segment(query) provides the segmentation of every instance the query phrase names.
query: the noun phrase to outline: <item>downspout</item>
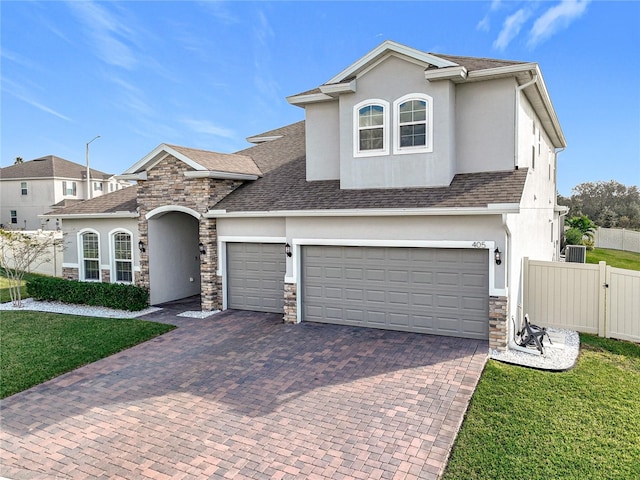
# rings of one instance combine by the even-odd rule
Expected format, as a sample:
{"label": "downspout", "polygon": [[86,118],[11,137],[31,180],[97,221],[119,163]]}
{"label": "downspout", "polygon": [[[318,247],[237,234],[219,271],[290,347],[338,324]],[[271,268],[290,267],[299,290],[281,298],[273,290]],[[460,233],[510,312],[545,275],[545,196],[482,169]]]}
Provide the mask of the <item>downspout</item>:
{"label": "downspout", "polygon": [[537,74],[533,73],[532,76],[532,80],[520,86],[516,87],[515,109],[514,122],[514,167],[517,171],[519,167],[519,160],[518,155],[519,143],[518,145],[519,137],[518,133],[519,119],[520,94],[524,89],[536,83],[538,79]]}

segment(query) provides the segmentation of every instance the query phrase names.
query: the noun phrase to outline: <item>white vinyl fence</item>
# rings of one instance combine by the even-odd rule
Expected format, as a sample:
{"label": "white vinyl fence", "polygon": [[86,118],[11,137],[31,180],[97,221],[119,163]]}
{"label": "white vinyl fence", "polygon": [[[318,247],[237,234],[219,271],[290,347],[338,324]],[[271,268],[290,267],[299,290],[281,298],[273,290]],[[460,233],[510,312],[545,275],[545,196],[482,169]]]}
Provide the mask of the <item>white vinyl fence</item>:
{"label": "white vinyl fence", "polygon": [[599,228],[596,231],[594,238],[595,246],[599,248],[614,249],[640,253],[640,232],[631,230],[621,229]]}
{"label": "white vinyl fence", "polygon": [[[61,232],[41,231],[21,231],[18,233],[26,234],[36,239],[42,239],[42,241],[53,235],[57,240],[56,245],[52,245],[46,256],[50,261],[42,263],[31,268],[30,273],[37,273],[52,276],[62,277],[63,252],[64,248],[62,241],[63,237]],[[0,237],[0,248],[3,248],[2,241],[2,237]],[[8,262],[9,266],[11,266],[12,259],[9,257]]]}
{"label": "white vinyl fence", "polygon": [[640,342],[640,272],[607,266],[605,262],[601,262],[597,265],[553,262],[535,261],[524,258],[523,306],[524,314],[528,313],[531,322],[541,326],[573,330],[607,337]]}

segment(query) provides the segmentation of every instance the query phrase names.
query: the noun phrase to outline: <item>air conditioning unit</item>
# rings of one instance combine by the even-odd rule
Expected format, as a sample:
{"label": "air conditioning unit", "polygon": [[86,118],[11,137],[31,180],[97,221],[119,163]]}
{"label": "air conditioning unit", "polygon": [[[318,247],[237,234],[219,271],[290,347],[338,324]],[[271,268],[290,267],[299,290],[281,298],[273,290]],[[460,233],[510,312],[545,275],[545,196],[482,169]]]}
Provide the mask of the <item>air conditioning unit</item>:
{"label": "air conditioning unit", "polygon": [[579,263],[586,263],[586,246],[571,245],[566,246],[566,262]]}

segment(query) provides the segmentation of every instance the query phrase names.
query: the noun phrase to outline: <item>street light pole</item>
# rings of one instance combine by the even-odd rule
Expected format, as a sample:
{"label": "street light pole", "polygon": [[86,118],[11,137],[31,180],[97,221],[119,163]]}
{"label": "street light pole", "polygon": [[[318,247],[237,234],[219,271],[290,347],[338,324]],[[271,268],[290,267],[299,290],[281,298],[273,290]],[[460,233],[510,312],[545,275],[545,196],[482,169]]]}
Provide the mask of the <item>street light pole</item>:
{"label": "street light pole", "polygon": [[89,144],[100,137],[100,135],[95,136],[93,139],[86,143],[86,166],[87,188],[87,199],[91,199],[92,197],[91,184],[90,172],[89,159]]}

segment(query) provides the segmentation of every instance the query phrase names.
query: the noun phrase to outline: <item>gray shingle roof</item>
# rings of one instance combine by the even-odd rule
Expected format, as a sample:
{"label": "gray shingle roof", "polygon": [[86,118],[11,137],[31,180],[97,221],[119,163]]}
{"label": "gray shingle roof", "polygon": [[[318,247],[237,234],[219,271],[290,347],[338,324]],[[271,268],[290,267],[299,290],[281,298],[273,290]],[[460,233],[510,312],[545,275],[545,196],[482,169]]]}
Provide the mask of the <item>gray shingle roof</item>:
{"label": "gray shingle roof", "polygon": [[[457,174],[449,187],[341,190],[339,180],[318,181],[308,182],[306,178],[304,121],[263,133],[258,136],[282,136],[277,139],[248,148],[237,153],[251,157],[265,175],[260,179],[246,183],[215,205],[212,209],[233,212],[249,211],[253,212],[299,210],[379,209],[420,208],[464,208],[485,207],[489,204],[502,203],[520,203],[527,174],[527,169],[507,171]],[[113,213],[123,211],[135,212],[137,207],[137,187],[130,187],[70,206],[54,213],[68,214]]]}
{"label": "gray shingle roof", "polygon": [[[53,155],[49,155],[40,158],[9,166],[0,169],[0,179],[41,178],[68,178],[81,180],[86,172],[86,167],[62,158]],[[107,179],[113,175],[93,169],[90,169],[91,177],[95,179],[99,178],[103,179]]]}
{"label": "gray shingle roof", "polygon": [[527,175],[527,169],[509,171],[457,174],[449,187],[345,190],[340,188],[340,180],[306,182],[305,158],[300,158],[277,168],[263,178],[242,186],[218,203],[214,208],[230,212],[253,211],[367,209],[432,208],[463,208],[484,207],[493,203],[520,203],[523,190]]}
{"label": "gray shingle roof", "polygon": [[98,214],[105,213],[128,212],[136,212],[137,208],[137,186],[131,186],[87,200],[81,201],[65,208],[48,213],[52,215]]}
{"label": "gray shingle roof", "polygon": [[212,171],[216,171],[232,173],[238,173],[261,176],[262,173],[252,159],[246,155],[234,154],[228,154],[174,145],[167,145],[202,166]]}

